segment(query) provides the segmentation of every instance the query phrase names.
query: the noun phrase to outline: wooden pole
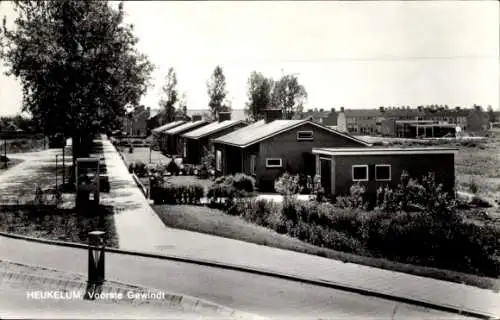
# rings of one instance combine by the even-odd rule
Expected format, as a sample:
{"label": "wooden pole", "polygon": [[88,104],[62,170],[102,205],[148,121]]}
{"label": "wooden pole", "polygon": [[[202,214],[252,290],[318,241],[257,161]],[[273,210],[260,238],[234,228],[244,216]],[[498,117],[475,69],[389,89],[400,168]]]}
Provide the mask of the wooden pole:
{"label": "wooden pole", "polygon": [[63,147],[62,160],[63,158],[62,162],[62,166],[63,170],[62,175],[62,185],[64,185],[65,181],[65,144]]}

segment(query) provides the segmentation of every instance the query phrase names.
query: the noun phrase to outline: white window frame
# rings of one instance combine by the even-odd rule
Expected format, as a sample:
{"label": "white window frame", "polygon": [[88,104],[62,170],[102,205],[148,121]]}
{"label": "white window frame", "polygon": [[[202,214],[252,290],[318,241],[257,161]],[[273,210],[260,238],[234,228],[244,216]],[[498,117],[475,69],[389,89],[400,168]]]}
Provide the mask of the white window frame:
{"label": "white window frame", "polygon": [[222,150],[216,150],[215,153],[216,170],[218,171],[222,171]]}
{"label": "white window frame", "polygon": [[250,155],[250,174],[252,175],[256,175],[256,155]]}
{"label": "white window frame", "polygon": [[183,155],[185,159],[187,156],[187,143],[185,140],[183,143]]}
{"label": "white window frame", "polygon": [[[300,131],[297,131],[297,140],[300,141],[309,141],[314,140],[314,132],[310,130],[304,130]],[[302,138],[299,137],[302,132],[302,134],[306,133],[311,135],[310,137]]]}
{"label": "white window frame", "polygon": [[[379,165],[375,165],[375,180],[378,181],[391,181],[392,179],[392,166],[389,164],[377,164]],[[389,169],[389,178],[387,179],[379,179],[377,176],[377,168],[379,168],[380,167],[388,167]]]}
{"label": "white window frame", "polygon": [[[283,163],[281,158],[266,158],[266,168],[280,168],[282,167],[282,163]],[[271,160],[279,160],[280,164],[278,165],[269,165],[269,161]]]}
{"label": "white window frame", "polygon": [[[369,181],[369,170],[368,165],[352,165],[351,173],[352,177],[352,181],[359,182]],[[366,178],[364,179],[355,179],[354,176],[354,169],[357,168],[366,168]]]}

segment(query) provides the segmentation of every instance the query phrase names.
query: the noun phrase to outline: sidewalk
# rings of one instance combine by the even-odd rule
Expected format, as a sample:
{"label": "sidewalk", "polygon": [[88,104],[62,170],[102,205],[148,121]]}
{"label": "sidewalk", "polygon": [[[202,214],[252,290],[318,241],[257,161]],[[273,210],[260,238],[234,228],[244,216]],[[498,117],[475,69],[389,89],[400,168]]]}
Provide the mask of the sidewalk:
{"label": "sidewalk", "polygon": [[[3,261],[0,261],[0,317],[55,318],[66,318],[70,317],[83,318],[109,317],[116,318],[163,318],[167,315],[172,318],[193,319],[210,316],[217,317],[246,318],[250,319],[250,315],[242,314],[231,309],[190,297],[177,295],[168,292],[142,287],[107,281],[101,292],[110,296],[101,300],[97,299],[92,301],[83,299],[86,287],[86,277],[78,274]],[[145,299],[136,299],[134,295],[146,294],[154,291],[158,294]],[[42,293],[52,293],[54,297],[40,298]],[[55,291],[59,296],[55,298]]]}
{"label": "sidewalk", "polygon": [[148,202],[137,187],[119,155],[108,139],[104,136],[102,142],[111,185],[111,194],[103,196],[103,202],[120,208],[120,212],[115,217],[118,236],[121,249],[167,254],[196,259],[202,259],[266,270],[335,283],[346,286],[358,288],[449,306],[453,306],[476,312],[481,312],[500,317],[500,295],[491,291],[465,285],[405,274],[308,255],[199,233],[169,228],[165,226],[148,204]]}

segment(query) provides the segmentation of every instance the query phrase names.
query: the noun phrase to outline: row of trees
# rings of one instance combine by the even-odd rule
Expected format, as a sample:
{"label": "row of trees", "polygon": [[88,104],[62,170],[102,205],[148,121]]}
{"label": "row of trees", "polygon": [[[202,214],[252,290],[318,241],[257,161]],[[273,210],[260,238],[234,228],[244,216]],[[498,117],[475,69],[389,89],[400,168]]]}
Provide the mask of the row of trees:
{"label": "row of trees", "polygon": [[[30,113],[35,124],[48,135],[60,133],[73,139],[73,158],[88,155],[90,143],[94,135],[100,132],[120,129],[120,119],[132,108],[138,106],[141,98],[148,88],[154,66],[145,55],[135,48],[138,41],[134,34],[134,25],[124,23],[123,2],[116,5],[107,1],[75,0],[45,1],[17,1],[12,2],[17,15],[12,28],[8,28],[5,16],[0,33],[0,58],[4,61],[8,74],[20,79],[23,91],[23,111]],[[282,108],[289,119],[301,109],[308,94],[295,75],[285,75],[277,80],[264,77],[261,73],[253,72],[248,81],[248,96],[247,113],[251,119],[260,119],[263,109],[269,107]],[[227,99],[226,80],[222,67],[217,65],[207,83],[209,99],[208,106],[212,115],[231,108],[231,102]],[[165,120],[172,121],[176,114],[175,105],[184,115],[187,109],[185,96],[179,95],[175,70],[170,68],[167,75],[160,104],[165,110]]]}
{"label": "row of trees", "polygon": [[147,90],[153,66],[145,55],[136,50],[138,40],[133,33],[133,25],[124,23],[123,2],[116,7],[105,1],[94,1],[62,0],[57,1],[12,1],[17,14],[12,30],[7,28],[5,16],[0,37],[0,57],[4,60],[9,73],[20,79],[23,91],[23,111],[27,111],[47,134],[63,133],[67,136],[73,138],[73,158],[88,155],[91,140],[94,135],[107,129],[119,128],[119,119],[125,114],[126,106],[138,106],[141,97]]}
{"label": "row of trees", "polygon": [[[265,76],[261,73],[253,71],[248,80],[248,91],[247,96],[248,100],[246,106],[245,111],[248,117],[252,120],[259,120],[263,115],[263,111],[267,108],[278,108],[284,110],[284,118],[291,119],[302,113],[304,103],[307,98],[307,93],[303,85],[300,84],[297,76],[292,74],[284,75],[277,80]],[[186,114],[187,109],[185,95],[179,99],[179,92],[177,88],[177,77],[174,69],[170,68],[166,76],[164,84],[162,88],[162,96],[159,103],[163,110],[163,122],[170,122],[174,120],[176,114]],[[210,78],[207,83],[207,91],[209,98],[208,104],[211,115],[215,117],[218,112],[227,111],[231,111],[231,101],[227,99],[226,80],[223,70],[221,66],[216,66]],[[179,107],[176,111],[176,103]]]}

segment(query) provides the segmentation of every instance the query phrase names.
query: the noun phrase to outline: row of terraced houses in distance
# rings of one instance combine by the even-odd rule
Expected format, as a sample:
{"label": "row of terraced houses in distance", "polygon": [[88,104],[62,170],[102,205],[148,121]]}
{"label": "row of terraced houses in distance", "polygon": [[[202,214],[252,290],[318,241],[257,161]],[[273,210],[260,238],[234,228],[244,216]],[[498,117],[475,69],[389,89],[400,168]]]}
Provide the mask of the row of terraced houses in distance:
{"label": "row of terraced houses in distance", "polygon": [[[409,138],[420,137],[437,137],[455,135],[460,131],[475,133],[480,133],[487,129],[491,122],[500,123],[500,111],[493,112],[494,118],[492,122],[491,115],[477,106],[470,108],[463,108],[459,107],[451,108],[440,106],[434,107],[419,107],[415,108],[405,107],[382,107],[375,109],[337,109],[333,108],[329,110],[320,109],[308,110],[301,115],[302,119],[311,117],[315,121],[322,124],[353,135],[378,135]],[[149,135],[153,129],[161,125],[161,118],[162,112],[159,110],[141,107],[135,110],[123,119],[123,131],[130,136],[144,137]],[[234,109],[232,113],[233,120],[247,120],[243,109]],[[188,117],[206,115],[208,110],[188,110]]]}

